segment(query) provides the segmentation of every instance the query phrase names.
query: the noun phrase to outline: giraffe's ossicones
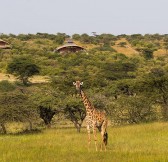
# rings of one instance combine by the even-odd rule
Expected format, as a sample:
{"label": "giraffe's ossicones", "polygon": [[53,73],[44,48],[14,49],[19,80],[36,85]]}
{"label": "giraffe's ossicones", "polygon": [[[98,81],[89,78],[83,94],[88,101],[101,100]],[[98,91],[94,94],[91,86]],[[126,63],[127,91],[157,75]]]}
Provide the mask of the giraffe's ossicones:
{"label": "giraffe's ossicones", "polygon": [[107,122],[106,113],[96,109],[91,103],[88,98],[84,92],[81,87],[83,84],[83,82],[77,81],[72,83],[76,86],[76,89],[80,95],[82,99],[84,106],[86,110],[86,120],[88,136],[88,147],[90,147],[91,137],[90,138],[91,128],[93,131],[94,137],[96,150],[97,152],[97,142],[96,131],[96,127],[101,132],[102,140],[101,149],[105,148],[106,151],[107,139],[108,141],[107,126]]}

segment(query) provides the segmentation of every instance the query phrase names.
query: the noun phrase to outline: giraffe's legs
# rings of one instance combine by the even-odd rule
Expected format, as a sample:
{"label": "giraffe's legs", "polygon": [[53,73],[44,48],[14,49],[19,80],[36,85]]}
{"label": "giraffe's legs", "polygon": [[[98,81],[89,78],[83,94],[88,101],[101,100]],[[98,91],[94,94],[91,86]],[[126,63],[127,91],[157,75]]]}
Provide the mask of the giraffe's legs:
{"label": "giraffe's legs", "polygon": [[106,152],[106,146],[104,142],[104,137],[105,131],[101,131],[102,140],[101,145],[101,152],[103,149],[104,148]]}
{"label": "giraffe's legs", "polygon": [[[107,132],[106,132],[106,129],[107,129],[107,122],[105,121],[103,123],[101,128],[101,136],[102,136],[101,150],[103,150],[103,146],[106,152],[106,144],[107,144],[107,139],[108,137],[107,137]],[[106,141],[105,141],[106,140]],[[105,142],[106,142],[106,143]]]}
{"label": "giraffe's legs", "polygon": [[97,141],[96,130],[96,126],[94,124],[93,129],[93,131],[95,144],[96,152],[98,150],[97,147]]}
{"label": "giraffe's legs", "polygon": [[89,125],[87,125],[87,129],[88,137],[88,150],[90,150],[91,137],[90,134],[90,129]]}

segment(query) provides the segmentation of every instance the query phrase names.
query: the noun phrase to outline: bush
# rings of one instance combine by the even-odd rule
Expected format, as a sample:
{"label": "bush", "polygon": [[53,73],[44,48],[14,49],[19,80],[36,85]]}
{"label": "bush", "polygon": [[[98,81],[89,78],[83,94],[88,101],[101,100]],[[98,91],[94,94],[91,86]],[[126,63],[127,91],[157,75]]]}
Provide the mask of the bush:
{"label": "bush", "polygon": [[5,80],[3,81],[1,81],[0,84],[0,91],[2,92],[6,92],[15,90],[15,88],[16,88],[14,84],[9,82],[10,81]]}
{"label": "bush", "polygon": [[118,99],[110,104],[108,109],[111,114],[112,120],[115,124],[135,124],[144,122],[148,122],[152,121],[156,119],[156,112],[154,108],[152,106],[152,102],[149,100],[147,100],[143,97],[125,97],[123,96]]}

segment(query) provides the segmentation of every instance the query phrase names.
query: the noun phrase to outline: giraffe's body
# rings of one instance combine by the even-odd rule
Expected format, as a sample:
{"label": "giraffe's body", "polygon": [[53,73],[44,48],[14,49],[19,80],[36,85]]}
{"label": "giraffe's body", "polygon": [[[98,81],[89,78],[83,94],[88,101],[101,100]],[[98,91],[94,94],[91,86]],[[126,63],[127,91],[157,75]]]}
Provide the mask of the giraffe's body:
{"label": "giraffe's body", "polygon": [[81,88],[82,83],[81,85],[80,81],[75,81],[77,82],[73,84],[76,85],[76,89],[78,90],[81,97],[84,105],[86,109],[86,120],[88,136],[88,147],[90,147],[91,138],[90,135],[92,129],[93,131],[94,137],[96,150],[97,152],[97,141],[96,132],[96,128],[98,128],[98,129],[101,133],[102,139],[102,143],[101,148],[102,150],[104,146],[105,150],[106,150],[106,148],[108,135],[107,134],[107,120],[105,112],[98,110],[93,106],[89,100],[86,95]]}

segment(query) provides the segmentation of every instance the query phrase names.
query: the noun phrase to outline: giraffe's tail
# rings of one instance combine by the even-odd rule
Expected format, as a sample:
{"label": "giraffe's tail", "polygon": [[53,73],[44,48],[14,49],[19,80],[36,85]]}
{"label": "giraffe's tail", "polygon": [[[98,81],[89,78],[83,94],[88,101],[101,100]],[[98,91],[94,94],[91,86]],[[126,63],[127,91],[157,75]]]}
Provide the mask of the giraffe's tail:
{"label": "giraffe's tail", "polygon": [[106,147],[108,140],[108,133],[106,132],[104,132],[103,139],[103,141]]}

